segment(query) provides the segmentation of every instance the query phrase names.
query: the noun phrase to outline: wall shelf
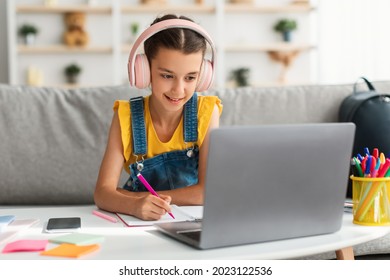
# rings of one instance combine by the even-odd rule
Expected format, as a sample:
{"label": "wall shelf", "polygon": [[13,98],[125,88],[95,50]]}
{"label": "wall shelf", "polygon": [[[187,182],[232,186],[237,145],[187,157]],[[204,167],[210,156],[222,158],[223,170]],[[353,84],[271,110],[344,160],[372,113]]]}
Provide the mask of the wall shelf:
{"label": "wall shelf", "polygon": [[309,12],[315,8],[309,4],[301,4],[279,5],[272,5],[266,6],[250,4],[226,4],[224,10],[228,13],[244,13],[242,12],[249,13],[304,13]]}
{"label": "wall shelf", "polygon": [[85,5],[63,6],[50,6],[30,5],[18,5],[16,8],[16,12],[19,13],[59,13],[76,12],[97,13],[104,14],[108,14],[112,12],[112,8],[109,6],[95,6]]}
{"label": "wall shelf", "polygon": [[[215,87],[225,87],[229,82],[229,71],[242,67],[250,68],[254,84],[285,84],[287,80],[275,77],[280,67],[280,61],[274,62],[276,55],[285,55],[292,52],[300,54],[288,68],[292,75],[291,83],[301,78],[308,80],[312,79],[311,73],[316,70],[314,60],[316,45],[310,37],[310,12],[317,8],[309,1],[292,1],[288,5],[274,0],[275,5],[245,4],[231,4],[224,0],[204,0],[201,5],[194,2],[182,4],[181,0],[162,5],[150,4],[133,4],[129,1],[119,0],[107,1],[100,5],[87,5],[85,0],[74,0],[71,5],[46,6],[37,4],[38,0],[33,5],[27,0],[7,0],[9,71],[11,84],[23,84],[26,68],[31,65],[42,70],[49,85],[62,85],[59,68],[70,60],[77,60],[85,69],[81,83],[73,86],[79,87],[101,83],[115,85],[120,84],[127,80],[126,58],[132,47],[132,38],[129,27],[132,22],[139,22],[141,30],[150,24],[147,19],[168,11],[177,14],[187,15],[195,20],[199,19],[202,26],[209,31],[217,48],[215,82]],[[87,12],[88,21],[87,30],[90,34],[90,45],[83,47],[70,47],[63,44],[59,32],[63,33],[61,15],[70,12]],[[277,37],[272,29],[272,23],[279,18],[292,15],[298,19],[303,19],[296,41],[291,43],[277,42]],[[23,45],[19,43],[16,29],[27,17],[30,22],[36,23],[43,36],[37,38],[36,45]],[[59,64],[47,62],[50,58],[44,55],[58,55]],[[304,68],[303,75],[294,75],[294,70]],[[54,29],[45,30],[55,20],[57,24]],[[255,27],[260,22],[260,28]]]}
{"label": "wall shelf", "polygon": [[161,7],[161,5],[155,5],[149,4],[151,5],[142,5],[122,6],[120,10],[124,13],[135,13],[140,12],[144,13],[155,12],[161,12],[162,10],[178,13],[214,13],[216,8],[214,7],[216,6],[206,5],[164,5],[163,10]]}
{"label": "wall shelf", "polygon": [[225,51],[230,52],[254,52],[261,51],[259,52],[276,51],[296,51],[294,50],[303,51],[309,50],[315,48],[315,46],[308,44],[304,44],[276,42],[276,43],[263,44],[249,45],[242,44],[240,45],[230,45],[225,47]]}
{"label": "wall shelf", "polygon": [[19,45],[18,48],[18,52],[22,54],[45,54],[68,53],[95,53],[93,54],[102,53],[111,53],[113,48],[109,47],[90,46],[84,47],[70,47],[65,45],[61,45],[39,46],[33,46]]}

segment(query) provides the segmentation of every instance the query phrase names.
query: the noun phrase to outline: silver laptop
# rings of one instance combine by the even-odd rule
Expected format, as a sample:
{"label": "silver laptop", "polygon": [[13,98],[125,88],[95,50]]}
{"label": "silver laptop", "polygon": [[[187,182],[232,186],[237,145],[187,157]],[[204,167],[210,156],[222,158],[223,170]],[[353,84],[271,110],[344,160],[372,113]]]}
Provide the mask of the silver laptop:
{"label": "silver laptop", "polygon": [[323,123],[317,124],[245,126],[221,127],[211,131],[205,187],[205,197],[202,222],[174,222],[155,224],[158,229],[176,239],[200,249],[206,249],[278,240],[331,233],[339,230],[341,226],[355,130],[355,125],[351,123]]}

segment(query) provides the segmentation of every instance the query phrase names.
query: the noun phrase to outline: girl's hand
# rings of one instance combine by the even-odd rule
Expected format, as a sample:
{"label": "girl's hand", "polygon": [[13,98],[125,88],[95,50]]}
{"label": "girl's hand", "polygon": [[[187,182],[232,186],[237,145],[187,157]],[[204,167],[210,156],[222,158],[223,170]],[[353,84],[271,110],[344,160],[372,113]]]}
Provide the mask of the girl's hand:
{"label": "girl's hand", "polygon": [[163,194],[159,194],[160,197],[157,197],[149,193],[144,196],[140,197],[136,203],[136,207],[135,216],[143,220],[159,220],[162,216],[171,211],[170,203],[171,201],[171,197]]}

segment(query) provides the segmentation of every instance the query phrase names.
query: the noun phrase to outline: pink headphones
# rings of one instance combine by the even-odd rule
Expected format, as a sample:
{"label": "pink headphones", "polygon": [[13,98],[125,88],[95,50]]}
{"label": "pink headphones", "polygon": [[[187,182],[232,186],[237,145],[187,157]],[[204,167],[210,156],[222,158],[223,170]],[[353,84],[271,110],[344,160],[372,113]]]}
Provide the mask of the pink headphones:
{"label": "pink headphones", "polygon": [[130,53],[128,63],[128,73],[130,85],[142,89],[149,86],[151,77],[149,65],[147,58],[145,54],[136,54],[138,48],[143,42],[157,33],[163,30],[173,28],[184,28],[192,30],[202,35],[211,47],[212,55],[212,60],[203,59],[202,67],[196,91],[202,92],[210,88],[214,77],[215,49],[213,42],[207,32],[203,28],[191,21],[180,19],[171,19],[158,22],[147,29],[138,37],[133,46]]}

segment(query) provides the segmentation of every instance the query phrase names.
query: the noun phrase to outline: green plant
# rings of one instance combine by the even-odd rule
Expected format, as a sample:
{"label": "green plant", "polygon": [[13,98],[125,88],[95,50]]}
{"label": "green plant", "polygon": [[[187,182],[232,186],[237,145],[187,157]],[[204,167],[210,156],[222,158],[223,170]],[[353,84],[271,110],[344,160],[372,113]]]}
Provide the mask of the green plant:
{"label": "green plant", "polygon": [[78,75],[81,71],[81,67],[79,65],[75,64],[71,64],[67,66],[66,66],[64,70],[64,71],[67,76]]}
{"label": "green plant", "polygon": [[34,34],[34,35],[38,33],[38,29],[34,25],[28,24],[23,24],[19,29],[19,34],[22,36],[26,36],[30,34]]}
{"label": "green plant", "polygon": [[274,30],[278,32],[287,32],[295,30],[297,27],[297,23],[295,20],[291,19],[280,19],[274,26]]}
{"label": "green plant", "polygon": [[137,22],[133,22],[132,24],[131,22],[130,29],[132,35],[136,35],[138,33],[139,27],[139,23]]}
{"label": "green plant", "polygon": [[249,85],[248,81],[249,77],[249,72],[250,72],[249,68],[238,68],[236,69],[231,71],[231,79],[233,79],[236,83],[238,87],[242,87],[247,86]]}

